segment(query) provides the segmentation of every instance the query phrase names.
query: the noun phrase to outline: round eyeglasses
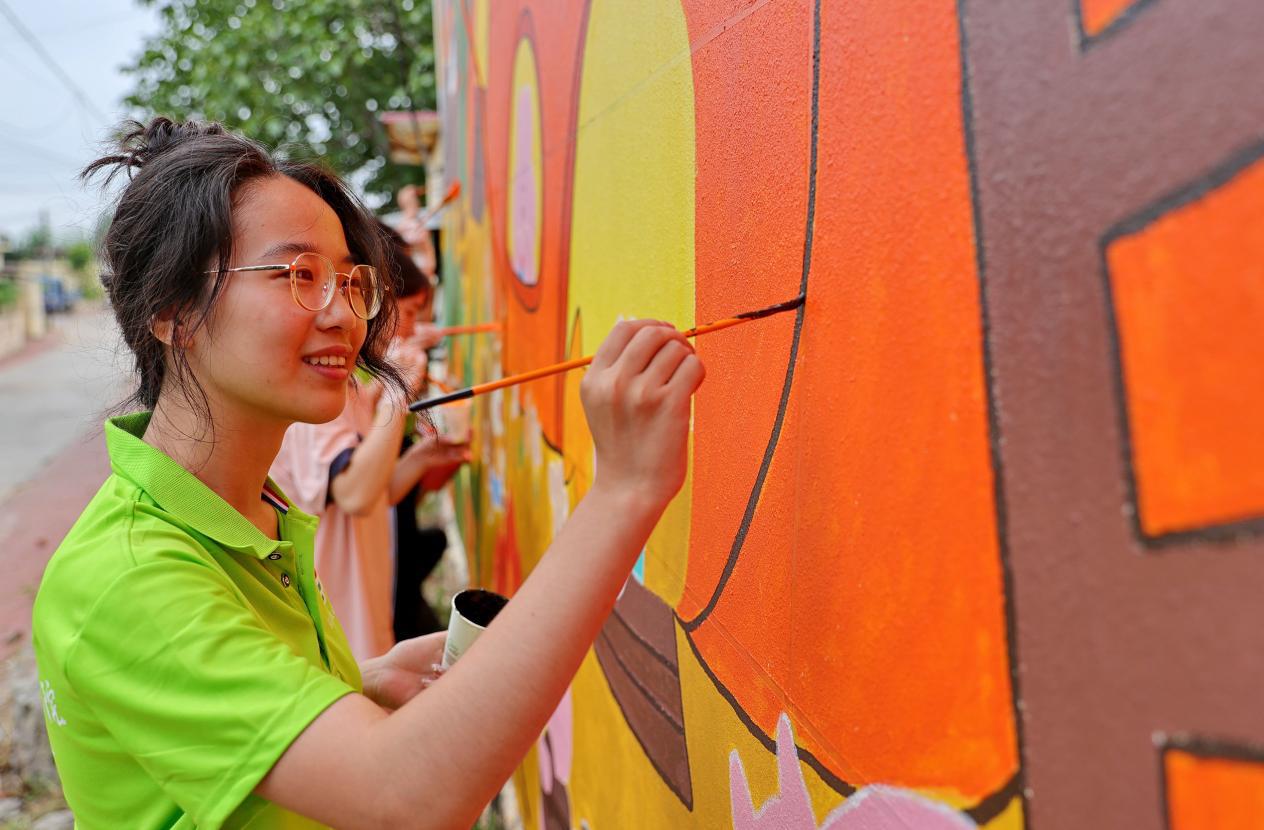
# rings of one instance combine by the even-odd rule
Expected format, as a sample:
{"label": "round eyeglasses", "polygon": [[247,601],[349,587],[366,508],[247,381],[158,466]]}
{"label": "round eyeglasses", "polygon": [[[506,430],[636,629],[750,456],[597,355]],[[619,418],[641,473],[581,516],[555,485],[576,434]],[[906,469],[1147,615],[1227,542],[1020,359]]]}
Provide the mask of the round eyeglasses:
{"label": "round eyeglasses", "polygon": [[[327,308],[332,302],[336,287],[341,289],[355,315],[364,320],[372,319],[380,310],[385,290],[375,268],[367,265],[354,265],[348,273],[337,272],[331,260],[321,254],[306,252],[297,255],[291,263],[247,266],[223,269],[223,273],[285,270],[289,272],[293,299],[300,307],[313,312]],[[208,271],[205,273],[221,273],[220,271]]]}

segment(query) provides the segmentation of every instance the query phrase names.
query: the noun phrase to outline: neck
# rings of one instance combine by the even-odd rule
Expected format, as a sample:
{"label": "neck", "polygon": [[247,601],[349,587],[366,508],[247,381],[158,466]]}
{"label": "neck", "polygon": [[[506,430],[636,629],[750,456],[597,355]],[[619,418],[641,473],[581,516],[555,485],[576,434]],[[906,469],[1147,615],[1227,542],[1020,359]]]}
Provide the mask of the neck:
{"label": "neck", "polygon": [[173,459],[269,536],[276,533],[276,513],[259,498],[270,467],[278,452],[288,424],[282,421],[261,418],[257,415],[226,412],[227,408],[208,401],[211,418],[200,417],[182,400],[164,395],[159,398],[143,439]]}

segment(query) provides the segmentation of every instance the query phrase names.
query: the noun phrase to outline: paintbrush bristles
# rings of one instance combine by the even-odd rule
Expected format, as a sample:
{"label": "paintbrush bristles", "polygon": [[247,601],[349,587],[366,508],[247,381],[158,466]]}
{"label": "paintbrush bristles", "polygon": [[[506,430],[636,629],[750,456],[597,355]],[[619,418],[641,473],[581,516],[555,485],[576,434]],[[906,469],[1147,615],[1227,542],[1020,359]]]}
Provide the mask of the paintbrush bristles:
{"label": "paintbrush bristles", "polygon": [[806,299],[806,294],[801,294],[792,300],[777,304],[760,310],[743,313],[735,316],[744,319],[757,319],[779,313],[796,309],[805,303]]}

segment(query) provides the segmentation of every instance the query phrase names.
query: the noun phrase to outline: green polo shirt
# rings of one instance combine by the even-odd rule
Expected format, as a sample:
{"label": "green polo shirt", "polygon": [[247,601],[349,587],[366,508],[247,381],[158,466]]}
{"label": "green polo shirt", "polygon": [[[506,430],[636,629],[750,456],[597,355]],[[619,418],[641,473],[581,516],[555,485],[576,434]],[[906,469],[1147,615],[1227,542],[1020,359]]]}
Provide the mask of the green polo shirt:
{"label": "green polo shirt", "polygon": [[313,571],[313,542],[317,520],[293,507],[278,512],[280,541],[269,538],[175,461],[141,440],[150,417],[144,413],[109,420],[104,427],[113,471],[50,560],[34,605],[34,642],[49,737],[66,797],[80,828],[312,828],[320,825],[255,796],[252,792],[293,740],[331,703],[362,686],[359,669]]}

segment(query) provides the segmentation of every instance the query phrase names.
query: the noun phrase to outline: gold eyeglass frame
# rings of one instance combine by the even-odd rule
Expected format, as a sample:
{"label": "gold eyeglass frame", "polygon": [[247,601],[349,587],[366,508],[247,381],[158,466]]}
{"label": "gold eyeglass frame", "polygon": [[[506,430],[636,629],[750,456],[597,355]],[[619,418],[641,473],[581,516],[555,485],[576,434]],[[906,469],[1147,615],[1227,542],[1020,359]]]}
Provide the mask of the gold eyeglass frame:
{"label": "gold eyeglass frame", "polygon": [[[245,266],[216,270],[209,270],[203,273],[210,274],[285,270],[289,272],[292,298],[297,305],[307,311],[318,312],[329,307],[335,294],[340,292],[347,298],[348,304],[356,317],[367,321],[373,319],[380,311],[387,288],[379,280],[377,269],[372,266],[361,264],[354,265],[350,272],[338,272],[330,258],[316,252],[301,252],[288,264],[276,264]],[[304,304],[300,298],[297,283],[297,274],[299,259],[303,257],[316,257],[324,262],[333,278],[326,281],[327,286],[322,304],[314,309]],[[359,314],[349,296],[347,290],[354,272],[358,269],[365,269],[370,274],[373,284],[377,287],[374,296],[376,301],[373,308],[366,308],[367,316]]]}

